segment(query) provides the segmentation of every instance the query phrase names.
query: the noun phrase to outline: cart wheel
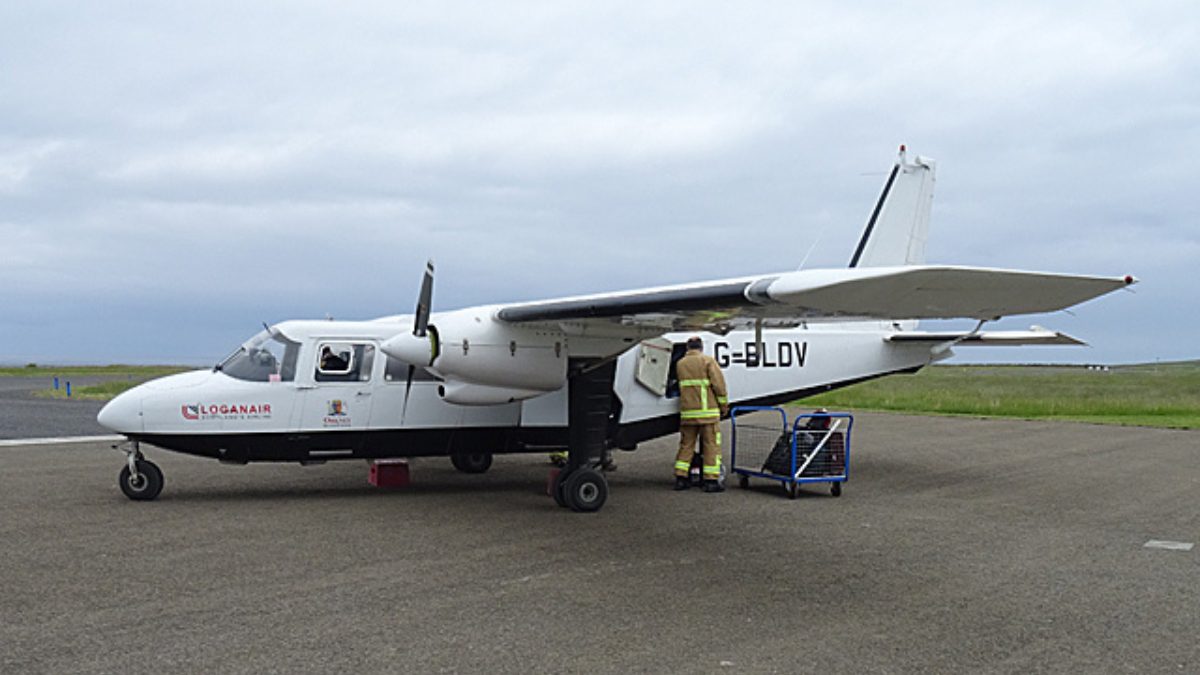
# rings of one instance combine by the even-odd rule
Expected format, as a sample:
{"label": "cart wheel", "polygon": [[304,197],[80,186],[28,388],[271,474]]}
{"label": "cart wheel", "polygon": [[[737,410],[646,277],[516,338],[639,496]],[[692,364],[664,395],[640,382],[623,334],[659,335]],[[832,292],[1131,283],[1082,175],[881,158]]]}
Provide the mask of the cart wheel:
{"label": "cart wheel", "polygon": [[749,477],[745,475],[739,475],[739,488],[745,489],[749,487]]}
{"label": "cart wheel", "polygon": [[787,483],[786,488],[788,498],[793,500],[797,498],[799,492],[798,483]]}
{"label": "cart wheel", "polygon": [[842,487],[841,482],[832,482],[831,493],[833,497],[839,497],[842,492]]}

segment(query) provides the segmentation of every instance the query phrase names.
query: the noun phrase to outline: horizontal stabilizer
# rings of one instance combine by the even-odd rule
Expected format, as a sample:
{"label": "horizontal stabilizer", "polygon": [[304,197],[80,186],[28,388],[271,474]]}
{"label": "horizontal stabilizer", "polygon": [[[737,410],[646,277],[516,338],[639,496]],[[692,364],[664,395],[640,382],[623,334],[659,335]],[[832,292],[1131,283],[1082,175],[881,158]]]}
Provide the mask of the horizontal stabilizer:
{"label": "horizontal stabilizer", "polygon": [[889,342],[914,342],[933,343],[954,342],[959,345],[1006,346],[1039,345],[1080,345],[1087,346],[1085,342],[1067,334],[1038,327],[1023,331],[945,332],[899,332],[888,335],[884,339]]}

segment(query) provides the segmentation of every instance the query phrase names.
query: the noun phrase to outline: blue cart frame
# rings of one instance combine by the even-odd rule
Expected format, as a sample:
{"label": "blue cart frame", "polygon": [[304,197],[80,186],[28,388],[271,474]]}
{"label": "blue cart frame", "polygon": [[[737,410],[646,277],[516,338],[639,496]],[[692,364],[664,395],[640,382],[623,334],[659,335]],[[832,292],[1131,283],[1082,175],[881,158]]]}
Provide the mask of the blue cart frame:
{"label": "blue cart frame", "polygon": [[[732,443],[730,457],[730,469],[738,475],[739,485],[744,488],[748,487],[750,477],[770,479],[783,484],[789,497],[793,499],[798,495],[800,485],[806,483],[831,483],[831,494],[835,497],[840,496],[843,484],[849,477],[851,438],[853,415],[846,413],[814,412],[798,414],[789,425],[786,411],[782,407],[766,406],[735,406],[731,410]],[[738,417],[755,412],[773,412],[778,414],[780,419],[779,434],[790,433],[791,476],[763,471],[760,467],[753,468],[739,467],[737,462],[738,438]],[[805,471],[816,457],[823,451],[828,452],[827,444],[836,432],[841,432],[843,445],[840,474],[805,475]],[[813,434],[824,434],[807,457],[798,452],[798,443],[804,433]],[[813,428],[808,424],[814,420],[825,421],[829,428]]]}

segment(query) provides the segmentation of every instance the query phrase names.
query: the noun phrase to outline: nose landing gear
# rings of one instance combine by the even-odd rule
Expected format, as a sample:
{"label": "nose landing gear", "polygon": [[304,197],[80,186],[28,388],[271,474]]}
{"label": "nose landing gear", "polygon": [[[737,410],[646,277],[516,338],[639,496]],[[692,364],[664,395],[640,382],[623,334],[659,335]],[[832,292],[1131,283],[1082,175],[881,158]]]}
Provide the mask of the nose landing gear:
{"label": "nose landing gear", "polygon": [[145,459],[141,452],[138,441],[131,441],[126,449],[116,446],[112,446],[126,454],[126,465],[122,469],[117,480],[122,491],[129,499],[139,501],[147,501],[155,499],[161,492],[164,484],[163,472],[155,464]]}

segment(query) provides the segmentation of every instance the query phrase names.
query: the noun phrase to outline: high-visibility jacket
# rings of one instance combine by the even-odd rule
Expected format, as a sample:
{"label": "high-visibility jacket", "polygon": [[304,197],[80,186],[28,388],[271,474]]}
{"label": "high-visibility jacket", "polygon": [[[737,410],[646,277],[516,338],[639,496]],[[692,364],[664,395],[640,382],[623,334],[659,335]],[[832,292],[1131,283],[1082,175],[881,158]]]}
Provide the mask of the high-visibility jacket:
{"label": "high-visibility jacket", "polygon": [[726,384],[721,370],[715,360],[698,349],[688,351],[676,364],[676,371],[680,389],[680,424],[706,424],[718,422],[723,414],[728,411],[728,405]]}

